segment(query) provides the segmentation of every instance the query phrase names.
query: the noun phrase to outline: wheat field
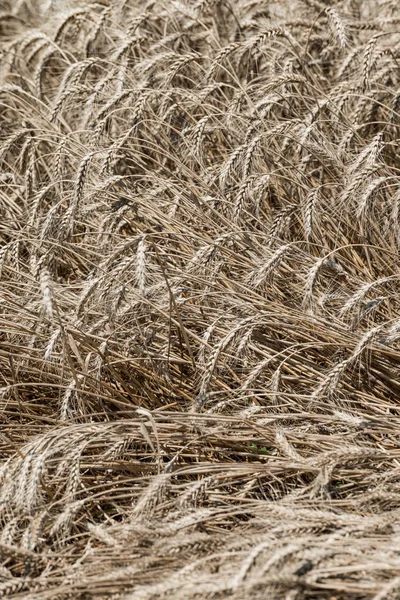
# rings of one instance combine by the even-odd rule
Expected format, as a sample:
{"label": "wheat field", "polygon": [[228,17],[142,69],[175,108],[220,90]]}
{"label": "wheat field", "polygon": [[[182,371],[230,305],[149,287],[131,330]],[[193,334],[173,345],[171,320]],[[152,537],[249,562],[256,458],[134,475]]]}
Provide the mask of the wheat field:
{"label": "wheat field", "polygon": [[0,0],[0,597],[33,600],[219,600],[394,600],[400,598],[400,8],[397,0],[185,0]]}

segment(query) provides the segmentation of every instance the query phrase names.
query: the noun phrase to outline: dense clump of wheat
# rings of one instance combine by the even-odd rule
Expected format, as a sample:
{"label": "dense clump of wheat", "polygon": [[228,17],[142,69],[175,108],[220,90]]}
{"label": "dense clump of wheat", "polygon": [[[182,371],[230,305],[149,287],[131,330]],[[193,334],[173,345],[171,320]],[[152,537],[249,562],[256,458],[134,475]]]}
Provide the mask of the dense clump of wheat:
{"label": "dense clump of wheat", "polygon": [[189,1],[2,0],[0,16],[0,555],[0,596],[40,600],[115,598],[137,600],[210,598],[380,600],[400,595],[400,564],[398,559],[400,383],[399,136],[400,132],[399,7],[395,0]]}

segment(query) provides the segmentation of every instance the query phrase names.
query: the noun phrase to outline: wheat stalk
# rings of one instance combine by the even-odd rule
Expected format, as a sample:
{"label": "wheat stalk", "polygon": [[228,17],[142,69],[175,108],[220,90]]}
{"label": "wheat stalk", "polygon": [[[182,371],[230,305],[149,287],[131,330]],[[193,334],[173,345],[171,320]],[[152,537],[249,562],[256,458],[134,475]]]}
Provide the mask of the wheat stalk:
{"label": "wheat stalk", "polygon": [[39,600],[98,598],[186,600],[209,598],[295,599],[395,597],[400,573],[397,552],[398,489],[399,259],[398,112],[400,83],[397,3],[392,0],[330,3],[317,0],[266,2],[255,0],[176,2],[125,0],[110,2],[15,0],[0,13],[0,420],[0,595]]}

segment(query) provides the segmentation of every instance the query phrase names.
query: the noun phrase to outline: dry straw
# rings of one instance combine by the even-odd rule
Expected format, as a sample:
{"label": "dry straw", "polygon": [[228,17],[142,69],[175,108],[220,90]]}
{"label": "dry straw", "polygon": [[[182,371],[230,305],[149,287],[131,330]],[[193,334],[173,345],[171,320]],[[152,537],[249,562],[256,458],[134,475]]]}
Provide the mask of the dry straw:
{"label": "dry straw", "polygon": [[113,1],[4,0],[0,17],[0,409],[0,596],[29,600],[193,600],[197,599],[380,600],[398,597],[400,574],[398,551],[399,491],[400,237],[398,223],[400,201],[397,142],[399,135],[399,7],[397,2],[296,0],[275,3],[251,0]]}

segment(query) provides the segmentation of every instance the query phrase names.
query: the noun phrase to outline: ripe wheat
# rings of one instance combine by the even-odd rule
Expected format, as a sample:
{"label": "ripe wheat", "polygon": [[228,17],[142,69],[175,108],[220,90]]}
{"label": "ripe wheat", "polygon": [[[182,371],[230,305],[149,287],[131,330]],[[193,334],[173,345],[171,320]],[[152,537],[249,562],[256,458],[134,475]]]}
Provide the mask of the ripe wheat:
{"label": "ripe wheat", "polygon": [[395,0],[175,1],[3,0],[0,17],[0,498],[0,596],[32,600],[98,599],[145,600],[245,599],[378,600],[397,597],[400,577],[398,551],[400,315],[399,232],[400,189],[398,155],[400,90],[398,29],[400,12]]}

